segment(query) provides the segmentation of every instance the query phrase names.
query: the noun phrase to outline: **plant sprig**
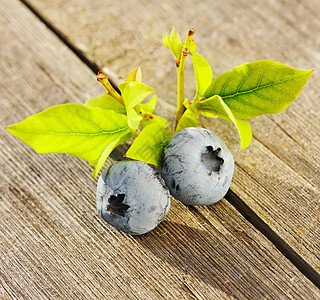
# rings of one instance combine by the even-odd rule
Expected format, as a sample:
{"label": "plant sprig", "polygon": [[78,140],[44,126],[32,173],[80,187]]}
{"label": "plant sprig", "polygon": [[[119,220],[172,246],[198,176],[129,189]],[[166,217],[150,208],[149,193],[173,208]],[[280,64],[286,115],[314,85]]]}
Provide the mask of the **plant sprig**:
{"label": "plant sprig", "polygon": [[[157,99],[155,95],[147,102],[144,101],[156,91],[142,82],[141,70],[138,66],[130,72],[123,83],[119,85],[120,94],[116,91],[110,83],[106,74],[99,72],[97,78],[100,83],[106,88],[106,94],[89,100],[83,105],[71,103],[53,106],[24,120],[19,123],[6,127],[8,131],[40,153],[67,153],[89,161],[90,165],[94,167],[93,174],[96,177],[113,149],[130,138],[135,139],[125,156],[158,166],[162,150],[169,141],[173,133],[168,127],[168,121],[154,114]],[[243,64],[228,72],[222,74],[213,79],[213,73],[209,63],[197,52],[197,45],[192,38],[195,33],[194,29],[189,28],[185,42],[182,41],[177,30],[173,28],[170,35],[166,34],[163,40],[164,45],[170,49],[175,59],[177,71],[177,108],[175,132],[187,127],[199,127],[199,114],[208,117],[219,117],[235,125],[239,133],[241,144],[241,149],[245,148],[250,144],[252,137],[251,127],[246,120],[265,114],[278,113],[284,110],[295,100],[310,77],[313,70],[301,70],[292,68],[278,62],[264,60]],[[196,92],[192,101],[185,99],[184,90],[184,75],[186,59],[190,54],[193,64],[196,83]]]}
{"label": "plant sprig", "polygon": [[[229,122],[234,123],[239,133],[241,144],[241,149],[245,148],[250,144],[252,136],[250,125],[245,120],[253,118],[263,114],[279,113],[288,107],[297,97],[313,72],[313,70],[301,70],[292,68],[278,62],[267,60],[258,61],[241,65],[231,71],[221,74],[213,80],[213,74],[209,63],[199,54],[195,52],[196,46],[195,45],[190,53],[192,59],[197,87],[196,94],[192,102],[184,101],[184,108],[179,107],[181,106],[178,92],[178,111],[183,111],[182,114],[177,115],[176,132],[186,127],[195,126],[198,124],[198,114],[211,117],[219,117]],[[163,42],[171,51],[176,58],[177,56],[176,50],[181,43],[178,39],[178,34],[174,28],[170,36],[166,36]],[[178,86],[183,79],[182,68],[178,74]]]}

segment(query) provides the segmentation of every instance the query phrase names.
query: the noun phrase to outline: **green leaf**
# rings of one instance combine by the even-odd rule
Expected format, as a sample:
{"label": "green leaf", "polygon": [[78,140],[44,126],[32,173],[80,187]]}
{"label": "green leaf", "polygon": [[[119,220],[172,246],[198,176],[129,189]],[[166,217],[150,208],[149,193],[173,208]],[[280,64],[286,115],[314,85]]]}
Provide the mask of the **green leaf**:
{"label": "green leaf", "polygon": [[165,119],[154,114],[153,113],[154,110],[156,105],[156,95],[154,95],[150,101],[146,103],[139,103],[135,108],[135,110],[140,117],[141,115],[141,125],[144,127],[148,126],[155,123],[161,123],[165,128],[168,124],[169,123]]}
{"label": "green leaf", "polygon": [[191,40],[190,43],[189,48],[189,52],[190,50],[191,55],[196,53],[197,47],[197,45],[195,41],[193,40]]}
{"label": "green leaf", "polygon": [[148,126],[143,129],[139,135],[135,140],[129,149],[126,154],[127,157],[154,165],[156,167],[158,167],[162,151],[169,141],[172,135],[171,130],[167,129],[160,123],[155,123]]}
{"label": "green leaf", "polygon": [[266,60],[244,64],[237,67],[231,71],[225,73],[215,78],[205,93],[205,98],[209,98],[214,95],[220,95],[224,101],[232,111],[235,116],[240,119],[248,119],[256,117],[263,114],[278,113],[282,111],[288,107],[290,103],[294,101],[311,75],[313,70],[301,70],[292,68],[280,63]]}
{"label": "green leaf", "polygon": [[188,106],[182,116],[176,128],[176,132],[188,127],[199,127],[199,120],[197,108],[195,104],[193,103],[189,105]]}
{"label": "green leaf", "polygon": [[196,93],[195,100],[200,99],[204,94],[206,90],[209,86],[212,81],[213,75],[210,65],[200,54],[197,53],[191,54],[195,75],[197,87]]}
{"label": "green leaf", "polygon": [[170,48],[170,38],[168,34],[167,32],[163,39],[163,43],[169,50]]}
{"label": "green leaf", "polygon": [[127,140],[131,137],[131,133],[129,133],[125,135],[117,138],[109,143],[103,151],[98,159],[89,161],[90,166],[93,166],[94,168],[92,175],[96,178],[99,172],[103,166],[106,160],[114,148],[116,147]]}
{"label": "green leaf", "polygon": [[142,115],[141,125],[144,127],[155,124],[155,123],[159,123],[160,124],[164,127],[166,127],[168,124],[167,120],[161,117],[154,114],[150,114],[146,113]]}
{"label": "green leaf", "polygon": [[137,130],[140,124],[140,122],[142,119],[142,117],[133,109],[128,112],[128,124],[131,129],[135,131]]}
{"label": "green leaf", "polygon": [[163,42],[166,47],[170,49],[176,60],[179,60],[183,46],[183,43],[181,39],[177,30],[173,27],[173,28],[169,37],[168,33],[163,39]]}
{"label": "green leaf", "polygon": [[153,89],[146,85],[140,82],[136,81],[131,81],[133,82],[126,83],[121,92],[122,92],[122,97],[126,106],[128,112],[148,96],[156,91],[153,90]]}
{"label": "green leaf", "polygon": [[200,100],[197,104],[198,112],[204,115],[214,117],[219,117],[229,122],[234,123],[239,133],[241,144],[241,149],[246,148],[250,144],[252,137],[252,133],[250,125],[248,122],[238,119],[236,119],[232,112],[229,108],[224,102],[220,96],[216,95],[204,100]]}
{"label": "green leaf", "polygon": [[131,71],[127,76],[125,80],[125,83],[128,83],[132,81],[136,81],[141,82],[142,78],[141,69],[140,67],[137,67]]}
{"label": "green leaf", "polygon": [[103,95],[86,101],[84,105],[88,107],[97,107],[108,110],[113,110],[121,114],[126,114],[126,109],[120,102],[110,95],[109,94],[105,94]]}
{"label": "green leaf", "polygon": [[94,174],[97,175],[105,160],[113,149],[121,142],[132,136],[132,131],[128,126],[127,116],[115,112],[111,110],[106,110],[99,108],[92,108],[78,104],[64,104],[53,106],[37,114],[31,116],[19,123],[7,127],[8,131],[15,136],[33,148],[39,153],[66,153],[90,161],[96,169]]}
{"label": "green leaf", "polygon": [[130,82],[124,82],[120,84],[119,85],[118,87],[122,95],[124,90],[124,89],[128,84]]}
{"label": "green leaf", "polygon": [[173,27],[172,32],[171,30],[170,41],[170,48],[172,52],[176,59],[177,59],[180,57],[183,46],[183,43],[177,30]]}
{"label": "green leaf", "polygon": [[139,108],[139,110],[141,110],[147,113],[152,114],[156,106],[157,98],[157,97],[155,94],[151,99],[151,100],[146,103],[142,103],[138,104]]}

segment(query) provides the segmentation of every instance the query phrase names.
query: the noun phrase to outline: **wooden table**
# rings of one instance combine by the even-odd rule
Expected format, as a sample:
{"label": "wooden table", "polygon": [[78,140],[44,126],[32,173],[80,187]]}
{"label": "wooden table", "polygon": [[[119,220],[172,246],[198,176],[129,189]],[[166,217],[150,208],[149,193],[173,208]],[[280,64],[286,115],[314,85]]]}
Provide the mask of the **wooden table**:
{"label": "wooden table", "polygon": [[[0,273],[0,299],[294,299],[320,299],[320,108],[320,2],[316,0],[247,1],[243,0],[210,1],[178,0],[146,1],[52,0],[1,0],[1,128]],[[158,91],[157,113],[174,122],[176,73],[173,57],[162,44],[163,35],[171,30],[173,24],[183,36],[189,25],[195,28],[199,52],[211,63],[215,76],[229,70],[242,63],[262,59],[272,59],[300,69],[316,69],[299,97],[287,110],[277,115],[266,115],[250,121],[253,131],[253,141],[247,149],[240,151],[238,136],[232,125],[222,120],[202,118],[202,126],[218,132],[234,155],[236,166],[230,192],[217,204],[206,207],[187,207],[174,200],[167,218],[151,233],[135,237],[124,234],[112,228],[97,215],[95,204],[96,181],[91,175],[91,169],[85,161],[63,154],[38,154],[3,129],[7,125],[13,124],[52,105],[70,102],[82,103],[105,92],[96,80],[96,72],[103,68],[115,83],[121,82],[129,71],[140,64],[144,82]],[[186,94],[191,97],[195,90],[191,68],[187,65]],[[123,145],[115,151],[105,165],[111,164],[123,155],[127,147]]]}

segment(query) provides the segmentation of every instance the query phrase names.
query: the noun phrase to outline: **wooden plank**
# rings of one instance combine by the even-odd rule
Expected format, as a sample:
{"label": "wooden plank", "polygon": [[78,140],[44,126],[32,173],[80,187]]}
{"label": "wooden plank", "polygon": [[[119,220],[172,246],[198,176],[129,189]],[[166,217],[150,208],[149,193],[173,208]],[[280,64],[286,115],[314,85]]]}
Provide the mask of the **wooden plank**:
{"label": "wooden plank", "polygon": [[[106,1],[103,6],[99,1],[48,1],[30,0],[29,2],[93,61],[108,68],[123,77],[136,65],[141,65],[146,83],[157,89],[159,97],[166,100],[159,103],[158,114],[168,117],[173,124],[175,99],[175,68],[173,59],[161,42],[164,32],[170,31],[173,23],[181,31],[191,25],[197,29],[195,38],[198,43],[198,49],[213,65],[215,74],[220,74],[244,62],[262,59],[273,59],[301,69],[312,69],[320,64],[319,50],[320,46],[320,22],[317,14],[320,9],[320,2],[315,0],[305,1],[249,2],[232,0],[201,3],[193,0],[180,1],[152,1],[142,4],[125,1],[117,3]],[[320,245],[317,241],[320,234],[320,160],[320,124],[318,100],[320,96],[317,82],[320,78],[319,72],[314,72],[309,82],[297,100],[282,114],[260,117],[251,121],[253,129],[254,141],[248,149],[240,151],[238,137],[233,127],[223,121],[203,119],[203,125],[215,131],[222,136],[234,154],[237,166],[231,189],[244,201],[279,235],[316,270],[320,273]],[[192,73],[187,73],[186,95],[192,95],[194,91]]]}
{"label": "wooden plank", "polygon": [[[3,290],[12,298],[84,298],[193,299],[272,298],[316,299],[320,295],[318,289],[312,284],[265,238],[230,205],[224,199],[218,205],[199,211],[174,201],[168,218],[154,231],[141,237],[133,237],[120,233],[109,226],[97,215],[94,198],[96,182],[91,176],[87,163],[71,156],[51,154],[39,155],[2,129],[0,142],[1,190],[0,210],[2,214],[0,221],[0,280]],[[0,41],[3,46],[3,58],[1,62],[1,102],[3,109],[0,116],[4,124],[14,123],[51,105],[68,102],[82,102],[101,93],[101,87],[94,83],[94,74],[70,51],[20,2],[6,0],[1,3],[1,26],[5,29]]]}

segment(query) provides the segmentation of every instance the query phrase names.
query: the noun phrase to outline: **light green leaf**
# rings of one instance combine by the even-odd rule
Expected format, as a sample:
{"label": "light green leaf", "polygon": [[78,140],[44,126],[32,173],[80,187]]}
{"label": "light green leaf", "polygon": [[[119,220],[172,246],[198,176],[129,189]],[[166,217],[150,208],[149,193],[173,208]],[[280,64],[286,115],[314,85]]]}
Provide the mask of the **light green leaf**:
{"label": "light green leaf", "polygon": [[126,106],[127,110],[128,112],[148,96],[156,91],[153,90],[153,89],[146,85],[140,82],[136,81],[131,81],[133,82],[126,83],[122,91],[122,97]]}
{"label": "light green leaf", "polygon": [[170,38],[167,32],[165,37],[164,35],[163,42],[163,43],[169,50],[170,48]]}
{"label": "light green leaf", "polygon": [[161,123],[165,128],[168,124],[169,123],[165,119],[154,114],[153,113],[154,110],[156,105],[156,95],[152,97],[152,99],[147,103],[139,103],[135,108],[135,110],[142,119],[141,120],[141,124],[143,127],[148,126],[155,123]]}
{"label": "light green leaf", "polygon": [[170,41],[170,48],[172,52],[176,59],[179,59],[183,47],[183,43],[181,39],[177,30],[173,27],[172,32],[171,30]]}
{"label": "light green leaf", "polygon": [[127,157],[154,165],[156,167],[158,167],[162,151],[169,141],[172,135],[171,130],[167,129],[160,123],[155,123],[148,126],[143,129],[139,135],[135,140],[129,149],[126,154]]}
{"label": "light green leaf", "polygon": [[212,81],[213,75],[210,65],[200,54],[197,53],[191,54],[195,75],[197,87],[196,93],[195,100],[200,99],[204,94],[206,90],[209,86]]}
{"label": "light green leaf", "polygon": [[139,105],[139,109],[142,110],[147,113],[152,114],[156,106],[157,98],[157,97],[155,94],[151,99],[151,100],[146,103],[141,103],[137,105]]}
{"label": "light green leaf", "polygon": [[196,53],[197,47],[197,45],[195,41],[193,40],[191,40],[190,43],[189,50],[191,54],[191,55]]}
{"label": "light green leaf", "polygon": [[193,102],[186,98],[183,103],[183,105],[186,107],[184,108],[188,108]]}
{"label": "light green leaf", "polygon": [[103,166],[106,160],[114,148],[116,147],[127,140],[131,137],[131,134],[129,132],[128,134],[118,138],[117,138],[109,143],[103,151],[98,159],[89,161],[90,166],[93,166],[94,168],[93,173],[92,173],[95,178],[97,177],[99,172]]}
{"label": "light green leaf", "polygon": [[128,124],[131,129],[135,131],[137,130],[140,124],[140,122],[142,119],[142,117],[133,109],[128,112]]}
{"label": "light green leaf", "polygon": [[140,67],[137,67],[131,71],[127,76],[125,80],[125,83],[128,83],[132,81],[136,81],[141,82],[142,78],[141,69]]}
{"label": "light green leaf", "polygon": [[115,112],[111,110],[106,110],[99,108],[92,108],[78,104],[63,104],[61,105],[53,106],[37,114],[31,116],[19,123],[7,127],[8,131],[21,140],[33,148],[39,153],[67,153],[92,162],[96,169],[95,174],[98,173],[104,161],[113,149],[119,142],[132,137],[132,131],[128,126],[127,116]]}
{"label": "light green leaf", "polygon": [[120,84],[119,85],[118,87],[121,93],[122,95],[124,91],[124,89],[128,84],[130,82],[124,82]]}
{"label": "light green leaf", "polygon": [[150,114],[146,113],[142,115],[141,125],[144,127],[155,124],[155,123],[159,123],[160,124],[164,127],[166,127],[168,124],[167,120],[161,117],[154,114]]}
{"label": "light green leaf", "polygon": [[103,95],[86,101],[84,105],[88,107],[97,107],[108,110],[114,110],[114,111],[122,114],[126,114],[126,109],[120,102],[110,95],[109,94],[105,94]]}
{"label": "light green leaf", "polygon": [[169,37],[168,33],[163,39],[163,42],[166,47],[170,49],[176,60],[179,60],[183,46],[183,43],[181,39],[177,30],[173,27],[173,28]]}
{"label": "light green leaf", "polygon": [[191,104],[189,104],[182,116],[176,128],[176,132],[188,127],[199,127],[199,119],[196,105],[193,103]]}
{"label": "light green leaf", "polygon": [[241,144],[241,149],[246,148],[250,144],[252,137],[252,133],[250,125],[248,122],[235,118],[232,112],[229,108],[224,102],[220,96],[216,95],[204,100],[200,100],[197,104],[198,112],[204,115],[214,117],[219,117],[229,122],[234,123],[239,133]]}
{"label": "light green leaf", "polygon": [[232,111],[235,116],[240,119],[248,119],[256,117],[263,114],[278,113],[282,111],[288,107],[290,103],[294,101],[311,75],[313,70],[301,70],[292,68],[280,63],[266,60],[244,64],[237,67],[231,71],[225,73],[215,78],[205,93],[205,98],[209,98],[214,95],[220,95],[224,101]]}

